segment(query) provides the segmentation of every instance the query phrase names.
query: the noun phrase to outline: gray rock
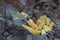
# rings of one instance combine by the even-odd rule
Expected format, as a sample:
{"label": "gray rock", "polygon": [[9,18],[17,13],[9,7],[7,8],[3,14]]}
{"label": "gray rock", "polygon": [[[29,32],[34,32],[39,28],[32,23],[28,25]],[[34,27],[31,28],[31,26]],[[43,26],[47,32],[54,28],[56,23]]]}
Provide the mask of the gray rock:
{"label": "gray rock", "polygon": [[0,13],[0,17],[2,17],[2,13]]}
{"label": "gray rock", "polygon": [[38,35],[34,35],[33,38],[33,40],[36,40],[34,39],[39,40],[47,40],[49,39],[45,36],[47,35],[40,35],[42,36]]}
{"label": "gray rock", "polygon": [[32,35],[31,34],[27,34],[27,39],[25,40],[33,40],[32,37]]}
{"label": "gray rock", "polygon": [[1,19],[4,23],[5,22],[5,18],[1,17],[0,16],[0,21]]}
{"label": "gray rock", "polygon": [[58,19],[56,19],[54,20],[55,24],[54,26],[58,28],[59,30],[60,28],[60,20]]}
{"label": "gray rock", "polygon": [[21,26],[23,25],[21,24],[26,24],[25,20],[21,18],[19,19],[15,19],[13,20],[14,24],[20,27]]}
{"label": "gray rock", "polygon": [[9,20],[7,20],[7,25],[13,25],[13,21]]}
{"label": "gray rock", "polygon": [[16,9],[11,5],[7,4],[6,11],[6,16],[11,16],[12,13],[16,13]]}
{"label": "gray rock", "polygon": [[54,38],[54,40],[60,40],[59,38]]}
{"label": "gray rock", "polygon": [[40,0],[40,2],[46,2],[51,1],[53,0]]}
{"label": "gray rock", "polygon": [[5,26],[4,22],[0,21],[0,34],[4,32],[4,28]]}
{"label": "gray rock", "polygon": [[27,5],[27,1],[29,0],[20,0],[21,4],[25,6]]}
{"label": "gray rock", "polygon": [[4,36],[6,37],[10,34],[7,32],[3,33]]}
{"label": "gray rock", "polygon": [[11,35],[7,37],[7,40],[21,40],[19,36],[13,36]]}

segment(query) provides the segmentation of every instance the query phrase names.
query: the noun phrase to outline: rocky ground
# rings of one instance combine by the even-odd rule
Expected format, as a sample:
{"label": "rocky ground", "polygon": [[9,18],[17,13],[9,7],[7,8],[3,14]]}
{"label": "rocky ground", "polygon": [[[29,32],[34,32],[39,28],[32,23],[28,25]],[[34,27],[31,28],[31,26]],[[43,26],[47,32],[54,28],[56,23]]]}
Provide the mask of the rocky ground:
{"label": "rocky ground", "polygon": [[36,21],[39,17],[40,16],[45,14],[46,15],[55,23],[54,27],[52,31],[53,32],[48,33],[45,37],[41,36],[43,37],[37,36],[41,38],[41,40],[60,40],[60,0],[0,0],[0,40],[39,40],[39,38],[35,38],[35,36],[31,34],[26,30],[22,28],[18,27],[20,26],[15,25],[12,18],[10,14],[12,13],[10,12],[15,12],[17,10],[20,12],[25,12],[29,14],[30,16],[34,21],[35,23]]}

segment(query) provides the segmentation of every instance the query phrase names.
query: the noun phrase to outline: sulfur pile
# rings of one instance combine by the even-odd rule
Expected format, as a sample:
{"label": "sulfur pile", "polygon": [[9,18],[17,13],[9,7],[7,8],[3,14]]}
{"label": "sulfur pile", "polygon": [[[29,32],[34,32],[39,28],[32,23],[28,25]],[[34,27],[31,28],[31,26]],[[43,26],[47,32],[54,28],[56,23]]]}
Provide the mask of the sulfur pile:
{"label": "sulfur pile", "polygon": [[[25,29],[27,29],[29,32],[31,32],[32,34],[39,35],[41,34],[42,35],[46,34],[47,32],[51,31],[53,29],[53,25],[55,24],[46,15],[41,16],[37,21],[36,23],[32,19],[29,18],[27,21],[28,25],[22,24],[22,25]],[[28,15],[25,14],[25,15],[23,14],[24,16],[23,17]],[[29,25],[29,26],[28,26]]]}

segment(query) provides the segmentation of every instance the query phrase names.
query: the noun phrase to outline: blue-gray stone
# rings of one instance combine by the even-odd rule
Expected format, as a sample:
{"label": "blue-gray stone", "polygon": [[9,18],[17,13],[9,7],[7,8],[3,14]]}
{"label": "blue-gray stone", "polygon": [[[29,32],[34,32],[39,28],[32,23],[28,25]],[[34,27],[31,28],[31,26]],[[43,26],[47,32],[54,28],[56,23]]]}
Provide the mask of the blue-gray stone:
{"label": "blue-gray stone", "polygon": [[25,19],[19,18],[21,19],[13,19],[15,25],[19,26],[19,27],[23,25],[21,24],[26,24],[26,23]]}
{"label": "blue-gray stone", "polygon": [[7,40],[21,40],[19,36],[13,36],[11,35],[7,37]]}
{"label": "blue-gray stone", "polygon": [[60,39],[56,38],[53,39],[56,40],[60,40]]}
{"label": "blue-gray stone", "polygon": [[45,36],[47,35],[35,35],[34,34],[33,39],[40,40],[47,40],[49,39]]}
{"label": "blue-gray stone", "polygon": [[27,34],[27,39],[25,40],[33,40],[32,37],[32,35],[31,34]]}
{"label": "blue-gray stone", "polygon": [[13,13],[16,13],[16,9],[10,5],[8,4],[6,8],[6,15],[9,16]]}

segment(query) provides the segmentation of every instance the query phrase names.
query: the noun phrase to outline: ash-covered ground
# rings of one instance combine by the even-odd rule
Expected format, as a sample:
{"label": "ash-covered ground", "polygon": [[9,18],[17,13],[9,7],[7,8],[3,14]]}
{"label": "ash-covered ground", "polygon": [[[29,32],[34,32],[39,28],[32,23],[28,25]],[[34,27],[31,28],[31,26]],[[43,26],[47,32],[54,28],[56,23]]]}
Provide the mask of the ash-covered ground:
{"label": "ash-covered ground", "polygon": [[42,36],[41,40],[60,40],[60,0],[0,0],[0,40],[37,40],[39,39],[34,38],[34,36],[28,32],[28,31],[23,28],[18,27],[20,26],[15,25],[13,20],[10,14],[12,13],[10,12],[15,12],[17,10],[20,12],[24,12],[28,13],[32,20],[33,19],[35,23],[37,19],[42,15],[46,15],[55,23],[54,26],[53,30],[44,37],[44,39]]}

